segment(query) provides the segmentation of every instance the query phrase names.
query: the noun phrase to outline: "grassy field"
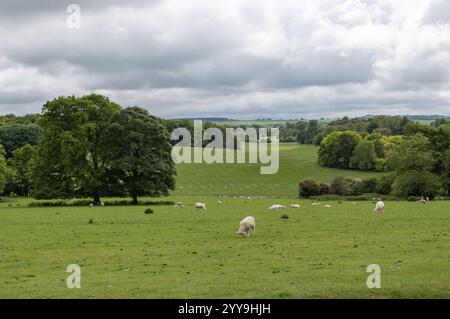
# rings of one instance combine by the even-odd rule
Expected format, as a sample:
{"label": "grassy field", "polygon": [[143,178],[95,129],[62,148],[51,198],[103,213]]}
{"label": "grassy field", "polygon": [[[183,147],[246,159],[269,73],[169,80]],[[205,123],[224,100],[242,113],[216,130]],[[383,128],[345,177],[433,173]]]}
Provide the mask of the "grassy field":
{"label": "grassy field", "polygon": [[[259,175],[259,165],[238,164],[230,165],[215,164],[179,165],[178,188],[169,199],[184,202],[187,207],[157,206],[154,214],[144,215],[145,206],[63,207],[28,207],[29,198],[17,198],[12,202],[0,203],[0,298],[307,298],[349,298],[450,297],[450,202],[433,202],[426,206],[411,202],[386,202],[387,211],[381,215],[373,215],[371,202],[348,203],[330,202],[315,206],[309,200],[297,200],[297,182],[306,177],[314,177],[320,181],[328,181],[337,175],[365,177],[373,174],[322,168],[315,164],[317,147],[282,144],[280,170],[276,175]],[[257,232],[255,237],[240,239],[236,233],[240,220],[249,215],[256,217]],[[68,289],[66,285],[66,266],[77,263],[81,268],[81,289]],[[368,264],[378,264],[381,268],[382,289],[367,289]],[[302,208],[271,211],[267,207],[277,203],[283,204],[300,203]],[[200,211],[193,208],[196,201],[206,202],[209,209]],[[222,206],[217,205],[217,195],[221,195]],[[290,219],[280,219],[286,213]]]}
{"label": "grassy field", "polygon": [[[355,204],[331,202],[332,208],[311,205],[311,201],[260,199],[222,198],[223,206],[216,205],[216,198],[198,197],[183,201],[188,207],[181,209],[168,206],[156,207],[153,215],[144,215],[144,207],[100,207],[30,208],[18,201],[13,208],[2,203],[0,210],[0,298],[79,298],[249,298],[358,297],[380,298],[389,297],[450,297],[450,243],[449,204],[445,202],[434,202],[426,206],[407,202],[386,202],[387,209],[384,215],[374,215],[371,211],[373,204],[367,201]],[[236,234],[239,221],[247,215],[255,216],[257,223],[256,237],[241,239]],[[65,281],[67,276],[66,267],[74,263],[82,266],[81,289],[67,289]],[[366,267],[370,264],[381,265],[382,289],[368,289]],[[275,202],[285,204],[300,203],[302,208],[271,211],[266,208]],[[206,201],[209,210],[201,211],[193,209],[196,200]],[[281,214],[288,214],[289,220],[281,220]]]}
{"label": "grassy field", "polygon": [[318,147],[307,145],[300,145],[296,143],[285,143],[280,145],[280,161],[278,173],[271,175],[260,175],[260,164],[181,164],[177,165],[178,174],[177,181],[177,188],[173,195],[178,196],[194,196],[203,195],[216,196],[220,195],[239,196],[251,196],[294,197],[298,196],[298,182],[305,178],[313,177],[320,182],[329,182],[336,176],[363,177],[377,176],[377,173],[328,168],[317,166],[317,155]]}

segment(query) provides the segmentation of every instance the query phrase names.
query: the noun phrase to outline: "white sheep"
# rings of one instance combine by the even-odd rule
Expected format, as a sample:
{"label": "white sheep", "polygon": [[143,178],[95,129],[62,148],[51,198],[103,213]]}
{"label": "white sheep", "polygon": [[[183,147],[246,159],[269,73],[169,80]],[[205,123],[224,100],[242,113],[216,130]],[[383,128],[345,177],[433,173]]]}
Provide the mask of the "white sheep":
{"label": "white sheep", "polygon": [[251,233],[254,236],[256,233],[256,225],[255,218],[251,216],[249,216],[245,218],[240,222],[239,231],[236,233],[242,237],[247,236],[245,237],[249,237]]}
{"label": "white sheep", "polygon": [[92,204],[91,202],[89,205],[89,208],[93,208],[94,206],[93,202]]}
{"label": "white sheep", "polygon": [[195,204],[195,207],[198,209],[202,209],[206,210],[207,208],[206,209],[206,204],[198,202],[198,203]]}
{"label": "white sheep", "polygon": [[333,207],[332,206],[328,204],[323,207],[329,208]]}
{"label": "white sheep", "polygon": [[384,210],[385,206],[383,201],[378,201],[375,206],[374,210],[372,210],[376,213],[380,213],[384,212]]}
{"label": "white sheep", "polygon": [[299,208],[302,207],[298,204],[291,204],[291,208]]}
{"label": "white sheep", "polygon": [[286,208],[286,206],[278,204],[275,204],[273,205],[267,209],[273,210],[282,209]]}
{"label": "white sheep", "polygon": [[218,205],[222,205],[223,204],[222,201],[218,200],[217,203]]}
{"label": "white sheep", "polygon": [[184,208],[185,207],[183,203],[182,202],[178,202],[173,206],[176,208]]}

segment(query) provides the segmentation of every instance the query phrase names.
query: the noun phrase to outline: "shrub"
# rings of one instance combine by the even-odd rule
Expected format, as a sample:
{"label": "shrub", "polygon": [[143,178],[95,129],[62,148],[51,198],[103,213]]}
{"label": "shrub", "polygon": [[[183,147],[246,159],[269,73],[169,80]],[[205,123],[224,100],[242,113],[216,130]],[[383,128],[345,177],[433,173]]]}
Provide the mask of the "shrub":
{"label": "shrub", "polygon": [[319,187],[319,191],[320,195],[326,195],[330,193],[330,185],[326,183],[320,183]]}
{"label": "shrub", "polygon": [[281,219],[287,220],[288,218],[289,220],[289,216],[287,214],[283,214],[281,217]]}
{"label": "shrub", "polygon": [[383,195],[387,195],[391,194],[393,185],[395,178],[395,176],[391,174],[387,174],[382,176],[378,179],[377,184],[376,192]]}
{"label": "shrub", "polygon": [[376,193],[377,191],[377,184],[378,180],[375,178],[370,178],[362,181],[362,185],[361,189],[362,193]]}
{"label": "shrub", "polygon": [[415,196],[417,197],[422,196],[432,198],[439,194],[439,190],[441,189],[440,179],[435,175],[428,172],[411,171],[402,174],[397,177],[394,184],[393,189],[393,193],[398,196],[407,198],[405,197]]}
{"label": "shrub", "polygon": [[312,196],[319,195],[320,193],[320,189],[317,183],[312,179],[305,179],[299,183],[299,196],[301,197],[308,198]]}
{"label": "shrub", "polygon": [[154,212],[155,211],[151,208],[147,208],[145,211],[145,214],[153,214]]}
{"label": "shrub", "polygon": [[335,177],[330,184],[330,193],[332,194],[341,195],[345,195],[350,193],[350,186],[348,180],[343,177]]}
{"label": "shrub", "polygon": [[351,193],[356,195],[362,193],[362,187],[363,183],[362,179],[358,178],[354,178],[356,179],[347,179],[347,181],[351,186]]}

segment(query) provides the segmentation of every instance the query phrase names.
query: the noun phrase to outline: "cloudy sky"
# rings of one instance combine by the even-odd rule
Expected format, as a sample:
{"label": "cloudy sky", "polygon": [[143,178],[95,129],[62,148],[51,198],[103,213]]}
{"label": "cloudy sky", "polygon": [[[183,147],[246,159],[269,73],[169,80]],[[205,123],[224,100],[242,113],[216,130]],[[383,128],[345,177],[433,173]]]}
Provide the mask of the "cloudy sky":
{"label": "cloudy sky", "polygon": [[[155,0],[151,1],[87,0],[0,0],[0,114],[40,112],[43,102],[61,95],[79,95],[96,92],[106,95],[123,106],[139,105],[162,117],[220,116],[247,119],[266,117],[281,118],[352,116],[368,114],[450,114],[450,0],[312,0],[290,0],[276,1],[254,0]],[[81,9],[80,28],[73,28],[76,18],[67,6],[76,3]]]}

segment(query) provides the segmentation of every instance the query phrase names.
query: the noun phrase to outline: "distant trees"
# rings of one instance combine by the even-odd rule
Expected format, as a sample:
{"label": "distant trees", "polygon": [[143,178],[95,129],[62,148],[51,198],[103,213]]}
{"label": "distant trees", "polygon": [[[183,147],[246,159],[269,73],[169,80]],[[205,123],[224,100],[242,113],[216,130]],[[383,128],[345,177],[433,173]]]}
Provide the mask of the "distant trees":
{"label": "distant trees", "polygon": [[3,193],[5,186],[7,182],[8,169],[5,156],[5,152],[3,146],[0,145],[0,193]]}
{"label": "distant trees", "polygon": [[352,157],[350,159],[350,163],[349,167],[353,169],[364,170],[374,170],[376,166],[376,156],[375,145],[372,141],[366,140],[362,140],[357,146],[354,150]]}
{"label": "distant trees", "polygon": [[[0,127],[0,145],[4,146],[6,158],[10,158],[14,150],[19,148],[27,144],[33,145],[37,144],[38,137],[39,133],[39,127],[35,124],[19,124],[13,122],[12,124],[8,124]],[[13,120],[11,120],[6,123],[9,123]]]}
{"label": "distant trees", "polygon": [[35,147],[28,144],[24,145],[24,146],[13,151],[13,155],[9,160],[9,164],[11,169],[9,185],[9,191],[22,196],[28,196],[32,187],[33,162],[35,154]]}
{"label": "distant trees", "polygon": [[360,143],[362,139],[356,132],[350,131],[345,131],[343,132],[335,132],[329,135],[322,141],[318,154],[318,161],[320,165],[325,166],[346,169],[350,167],[350,162],[354,152],[356,148]]}

